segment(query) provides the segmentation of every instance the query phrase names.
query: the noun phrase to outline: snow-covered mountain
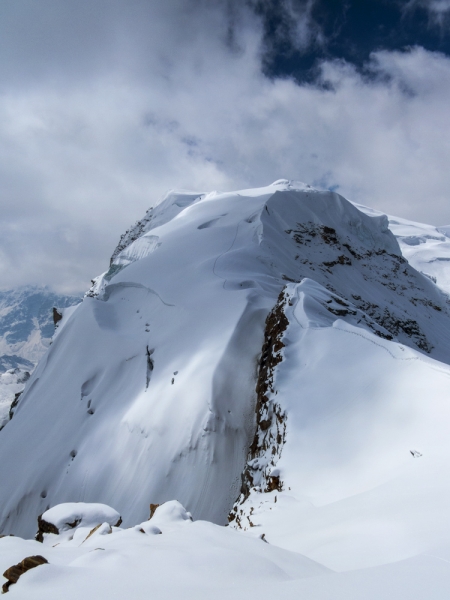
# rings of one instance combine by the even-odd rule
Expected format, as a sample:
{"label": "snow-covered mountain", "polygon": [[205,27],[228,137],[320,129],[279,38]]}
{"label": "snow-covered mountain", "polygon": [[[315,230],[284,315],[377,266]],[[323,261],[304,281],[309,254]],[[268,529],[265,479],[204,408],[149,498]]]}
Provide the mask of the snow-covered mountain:
{"label": "snow-covered mountain", "polygon": [[11,406],[22,390],[36,364],[48,349],[55,329],[53,310],[61,311],[80,302],[82,298],[52,293],[47,287],[28,286],[13,290],[5,291],[0,291],[0,429],[9,421]]}
{"label": "snow-covered mountain", "polygon": [[81,297],[57,294],[45,287],[28,286],[8,291],[0,291],[0,371],[18,367],[32,368],[40,359],[49,347],[54,331],[53,308],[62,309],[80,303]]}
{"label": "snow-covered mountain", "polygon": [[[12,419],[0,433],[0,532],[30,536],[35,533],[37,516],[63,502],[103,503],[116,509],[124,521],[121,529],[104,523],[97,532],[114,533],[102,545],[111,559],[95,559],[103,570],[121,551],[124,557],[156,550],[158,521],[145,525],[150,504],[167,506],[172,517],[158,529],[170,531],[166,551],[177,557],[189,543],[207,560],[213,574],[223,560],[223,579],[237,567],[231,558],[240,546],[250,565],[263,560],[268,578],[260,577],[261,589],[291,580],[313,582],[283,587],[283,596],[325,598],[323,590],[334,590],[336,597],[372,597],[348,594],[367,585],[381,597],[387,597],[374,582],[399,576],[407,598],[421,588],[416,583],[407,591],[401,569],[391,577],[379,566],[403,560],[407,572],[434,571],[424,556],[433,553],[438,564],[438,582],[450,580],[450,571],[443,566],[450,552],[450,485],[445,475],[450,453],[450,314],[447,230],[391,218],[352,204],[334,192],[320,192],[297,182],[280,180],[265,188],[228,193],[171,192],[122,237],[107,271],[97,278],[81,304],[65,312],[50,346],[20,396]],[[76,565],[92,565],[86,531],[49,541],[72,547],[72,555],[50,550],[46,558],[59,564],[72,556]],[[41,582],[40,597],[45,597],[51,570],[46,564],[22,581]],[[76,592],[93,598],[96,589],[88,575]],[[23,542],[0,540],[5,551],[23,554]],[[192,525],[175,499],[196,519],[207,520],[217,525]],[[243,598],[256,583],[250,574],[246,584],[236,583]],[[67,515],[68,529],[81,527],[84,516]],[[192,598],[215,589],[216,582],[208,580],[206,587],[194,591]],[[337,580],[333,571],[355,571],[361,574]],[[189,586],[185,558],[176,563]],[[67,566],[61,572],[73,582],[77,574]],[[35,542],[27,542],[30,555],[38,553]],[[48,528],[45,535],[58,535],[58,528]],[[165,572],[155,566],[155,582]]]}

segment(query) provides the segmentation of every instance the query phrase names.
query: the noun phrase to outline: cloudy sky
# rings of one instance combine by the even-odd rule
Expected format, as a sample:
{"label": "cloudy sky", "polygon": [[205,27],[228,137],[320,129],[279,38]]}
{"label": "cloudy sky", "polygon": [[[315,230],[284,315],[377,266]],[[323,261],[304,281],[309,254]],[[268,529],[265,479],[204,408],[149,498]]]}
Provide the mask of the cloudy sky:
{"label": "cloudy sky", "polygon": [[87,290],[90,279],[105,270],[120,234],[141,216],[167,189],[228,190],[265,185],[279,178],[297,179],[319,187],[334,189],[348,198],[406,218],[442,225],[450,222],[450,0],[140,0],[0,0],[0,289],[26,284],[46,284],[63,293]]}

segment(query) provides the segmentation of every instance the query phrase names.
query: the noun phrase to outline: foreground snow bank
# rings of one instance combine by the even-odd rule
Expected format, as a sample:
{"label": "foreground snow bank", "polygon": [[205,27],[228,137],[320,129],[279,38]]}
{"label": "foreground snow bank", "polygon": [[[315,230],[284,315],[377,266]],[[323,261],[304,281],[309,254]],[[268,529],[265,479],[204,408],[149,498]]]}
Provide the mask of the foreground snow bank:
{"label": "foreground snow bank", "polygon": [[[41,564],[25,572],[9,589],[11,599],[58,600],[129,600],[147,600],[149,596],[159,600],[209,600],[213,597],[218,600],[245,600],[256,597],[320,600],[397,600],[404,597],[410,600],[447,600],[450,587],[450,546],[400,562],[373,568],[337,573],[296,552],[286,550],[230,529],[202,521],[192,522],[186,510],[175,500],[157,508],[151,520],[127,529],[110,527],[107,533],[98,530],[86,539],[67,539],[62,536],[52,545],[11,537],[0,538],[0,573],[27,557],[42,557]],[[67,506],[51,508],[53,515],[68,515]],[[86,504],[86,514],[94,514],[97,509]],[[162,529],[150,528],[154,519]]]}
{"label": "foreground snow bank", "polygon": [[[0,538],[0,573],[31,555],[41,555],[49,562],[22,575],[17,583],[10,588],[11,598],[60,599],[121,599],[132,598],[136,600],[148,598],[150,591],[153,598],[204,598],[206,593],[219,597],[238,593],[243,589],[249,594],[253,586],[263,583],[280,585],[285,582],[330,573],[328,569],[305,557],[247,537],[230,529],[201,521],[193,522],[189,514],[180,503],[171,500],[157,508],[151,520],[126,529],[112,527],[106,532],[99,529],[89,536],[76,535],[70,540],[64,533],[51,536],[52,544],[11,537]],[[67,518],[77,514],[102,516],[97,505],[85,504],[82,512],[75,510],[70,514],[67,505],[57,506],[48,511],[55,522],[62,526]]]}

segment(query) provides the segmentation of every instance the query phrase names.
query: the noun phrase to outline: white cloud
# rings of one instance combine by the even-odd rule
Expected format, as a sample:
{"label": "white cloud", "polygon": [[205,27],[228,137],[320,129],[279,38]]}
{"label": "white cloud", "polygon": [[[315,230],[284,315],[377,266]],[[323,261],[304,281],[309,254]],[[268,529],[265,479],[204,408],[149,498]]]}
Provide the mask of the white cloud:
{"label": "white cloud", "polygon": [[[372,57],[372,79],[364,78],[345,62],[324,63],[322,76],[328,87],[300,86],[289,80],[267,80],[260,71],[260,34],[257,22],[244,12],[235,17],[234,43],[230,43],[229,26],[221,5],[174,1],[161,6],[130,1],[131,11],[90,25],[101,41],[98,49],[89,37],[74,70],[68,56],[77,45],[73,39],[46,63],[51,45],[33,59],[38,76],[29,78],[27,65],[17,58],[16,71],[0,88],[0,190],[2,217],[0,224],[0,275],[3,288],[25,283],[46,283],[67,291],[88,287],[89,279],[108,267],[108,259],[120,234],[139,217],[167,188],[226,189],[262,185],[284,176],[324,186],[339,186],[338,191],[352,199],[401,216],[442,224],[450,222],[448,195],[450,187],[448,134],[449,126],[450,59],[416,48],[407,53],[379,52]],[[77,37],[87,36],[85,31],[75,18]],[[0,73],[10,67],[0,64]]]}

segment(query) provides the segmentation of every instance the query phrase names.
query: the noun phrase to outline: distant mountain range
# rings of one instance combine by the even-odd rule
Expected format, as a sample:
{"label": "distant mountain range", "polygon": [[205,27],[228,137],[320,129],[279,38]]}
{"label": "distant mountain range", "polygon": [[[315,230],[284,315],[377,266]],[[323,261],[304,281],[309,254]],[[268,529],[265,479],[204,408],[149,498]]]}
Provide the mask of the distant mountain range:
{"label": "distant mountain range", "polygon": [[9,419],[9,408],[15,397],[23,388],[25,382],[39,360],[44,354],[48,348],[55,329],[53,313],[54,307],[60,310],[79,303],[83,297],[57,294],[45,287],[27,286],[12,290],[0,291],[0,429]]}
{"label": "distant mountain range", "polygon": [[28,286],[8,291],[0,291],[0,370],[17,367],[23,367],[30,368],[37,363],[48,347],[54,332],[53,307],[62,309],[81,302],[82,297],[57,294],[44,287],[34,287]]}

